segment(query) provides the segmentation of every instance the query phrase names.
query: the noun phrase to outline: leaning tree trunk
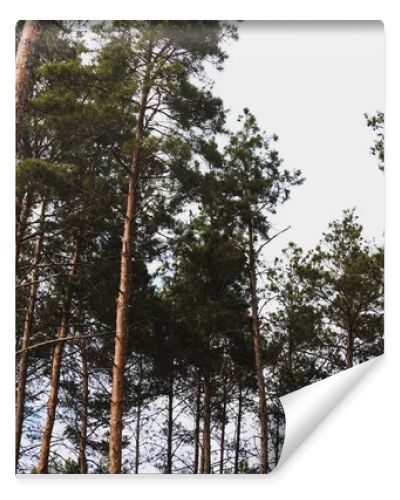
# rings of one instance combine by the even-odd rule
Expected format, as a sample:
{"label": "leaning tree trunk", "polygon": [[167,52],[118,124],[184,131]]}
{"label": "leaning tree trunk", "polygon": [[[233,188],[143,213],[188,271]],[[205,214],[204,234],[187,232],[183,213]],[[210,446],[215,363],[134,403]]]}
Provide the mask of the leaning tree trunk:
{"label": "leaning tree trunk", "polygon": [[197,388],[196,403],[195,423],[194,436],[194,453],[193,474],[197,474],[199,470],[199,451],[200,429],[200,422],[201,388],[199,383]]}
{"label": "leaning tree trunk", "polygon": [[81,342],[81,382],[82,386],[81,401],[81,422],[80,429],[79,452],[79,468],[80,474],[87,474],[87,460],[86,456],[87,438],[88,416],[88,408],[89,388],[88,384],[89,380],[88,369],[88,361],[86,340]]}
{"label": "leaning tree trunk", "polygon": [[30,290],[23,330],[21,342],[21,352],[18,365],[18,381],[16,397],[16,415],[15,466],[17,471],[18,466],[25,408],[26,380],[27,375],[28,347],[33,328],[35,306],[37,298],[39,271],[39,265],[42,255],[42,249],[44,233],[44,224],[46,205],[45,200],[42,203],[38,233],[36,237],[32,267]]}
{"label": "leaning tree trunk", "polygon": [[126,348],[128,333],[128,312],[131,281],[131,257],[134,238],[135,220],[137,205],[137,189],[139,169],[144,133],[144,122],[149,90],[149,84],[150,62],[144,80],[135,134],[135,145],[131,163],[126,212],[124,225],[122,247],[120,259],[120,276],[116,312],[116,326],[114,355],[112,373],[111,408],[110,425],[109,454],[109,472],[115,474],[121,473],[122,449],[122,424],[124,401],[124,371],[126,359]]}
{"label": "leaning tree trunk", "polygon": [[252,335],[257,383],[259,401],[260,437],[260,450],[261,454],[260,469],[260,473],[268,473],[268,426],[265,381],[263,372],[262,347],[262,340],[260,330],[258,307],[256,264],[252,221],[249,225],[249,252],[250,276],[251,308],[252,330]]}
{"label": "leaning tree trunk", "polygon": [[17,152],[19,148],[20,135],[26,109],[30,86],[32,80],[34,64],[37,58],[39,42],[43,31],[43,21],[25,21],[18,46],[16,57],[16,140]]}
{"label": "leaning tree trunk", "polygon": [[203,440],[203,455],[202,474],[211,474],[211,385],[209,375],[207,372],[204,377],[204,417]]}
{"label": "leaning tree trunk", "polygon": [[172,454],[173,432],[173,413],[174,391],[174,383],[173,372],[170,377],[169,391],[168,396],[168,418],[167,441],[167,463],[165,473],[170,474],[172,473]]}
{"label": "leaning tree trunk", "polygon": [[238,474],[239,470],[240,445],[241,430],[242,418],[242,407],[243,403],[242,388],[241,384],[239,385],[238,406],[237,422],[236,429],[236,436],[235,451],[234,470],[234,474]]}
{"label": "leaning tree trunk", "polygon": [[61,366],[64,343],[63,339],[67,336],[69,328],[69,320],[71,304],[72,300],[73,282],[76,276],[78,264],[80,256],[80,247],[79,242],[76,242],[71,268],[68,274],[68,281],[61,322],[57,337],[60,341],[55,346],[53,354],[50,384],[50,389],[47,407],[47,416],[43,432],[38,466],[36,471],[41,474],[46,474],[48,471],[48,464],[52,434],[54,425],[56,412],[58,401],[58,396]]}
{"label": "leaning tree trunk", "polygon": [[222,417],[221,428],[220,451],[220,456],[219,473],[223,475],[224,469],[224,463],[225,441],[226,419],[227,396],[226,386],[224,380],[223,400]]}

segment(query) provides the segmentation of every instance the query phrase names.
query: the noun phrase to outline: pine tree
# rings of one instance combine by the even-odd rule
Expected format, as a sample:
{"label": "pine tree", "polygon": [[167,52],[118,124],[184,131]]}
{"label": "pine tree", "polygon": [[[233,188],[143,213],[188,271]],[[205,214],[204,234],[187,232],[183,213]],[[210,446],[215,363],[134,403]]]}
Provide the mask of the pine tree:
{"label": "pine tree", "polygon": [[270,215],[275,213],[277,206],[288,199],[291,186],[299,185],[303,181],[300,171],[290,172],[281,168],[282,161],[279,157],[277,151],[271,148],[271,141],[278,138],[269,138],[260,130],[253,115],[245,108],[244,115],[238,119],[243,122],[242,130],[231,135],[229,143],[225,149],[222,177],[225,185],[224,191],[228,200],[226,212],[240,232],[247,256],[248,285],[250,294],[251,320],[251,330],[254,352],[255,369],[258,389],[260,429],[260,446],[261,454],[260,473],[268,473],[268,424],[265,379],[263,371],[264,363],[264,342],[261,332],[257,276],[257,265],[260,253],[264,245],[273,237],[270,233]]}
{"label": "pine tree", "polygon": [[[208,57],[218,64],[223,61],[224,55],[219,46],[220,42],[231,30],[219,23],[203,23],[195,25],[199,28],[194,37],[191,23],[174,23],[170,22],[154,23],[114,23],[110,31],[111,38],[117,38],[118,45],[118,36],[129,40],[129,45],[123,45],[131,59],[124,63],[136,68],[134,80],[136,86],[137,108],[135,119],[135,133],[131,164],[129,168],[129,181],[122,244],[120,270],[120,280],[117,299],[116,320],[115,351],[113,365],[110,429],[110,453],[109,460],[111,473],[121,473],[122,439],[122,423],[124,392],[123,386],[128,330],[127,322],[129,298],[131,287],[131,259],[135,231],[138,231],[137,211],[138,190],[143,188],[147,167],[147,159],[150,155],[157,156],[168,165],[168,158],[164,156],[171,153],[171,146],[175,148],[182,144],[179,135],[187,140],[192,129],[199,128],[216,127],[221,120],[220,101],[211,98],[209,91],[204,92],[190,82],[190,76],[200,76],[203,66],[203,61]],[[179,133],[171,134],[171,128],[179,127]],[[174,175],[174,168],[168,170]]]}
{"label": "pine tree", "polygon": [[329,226],[329,230],[324,234],[320,244],[312,255],[309,269],[329,336],[330,354],[339,357],[339,368],[351,368],[354,364],[367,360],[372,355],[380,355],[383,351],[383,250],[365,241],[362,235],[362,227],[358,222],[354,210],[345,210],[341,220],[334,220]]}

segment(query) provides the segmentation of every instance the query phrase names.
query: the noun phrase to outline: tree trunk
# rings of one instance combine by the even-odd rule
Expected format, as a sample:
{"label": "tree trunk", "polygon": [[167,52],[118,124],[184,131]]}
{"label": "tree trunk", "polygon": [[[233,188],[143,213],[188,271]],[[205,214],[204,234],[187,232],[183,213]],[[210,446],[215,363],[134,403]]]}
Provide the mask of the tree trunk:
{"label": "tree trunk", "polygon": [[242,398],[242,387],[240,383],[239,387],[238,406],[237,422],[236,431],[235,456],[234,467],[234,474],[238,474],[239,470],[240,443],[241,430],[242,416],[242,407],[243,403]]}
{"label": "tree trunk", "polygon": [[39,228],[35,243],[32,267],[30,291],[24,324],[21,342],[21,352],[18,365],[18,381],[16,397],[16,443],[15,466],[17,472],[19,459],[25,407],[26,380],[27,372],[28,351],[26,350],[29,344],[33,328],[35,306],[37,297],[39,270],[39,265],[42,255],[42,249],[44,233],[44,221],[45,217],[46,203],[42,202]]}
{"label": "tree trunk", "polygon": [[136,446],[135,455],[135,473],[137,474],[139,473],[140,459],[140,440],[141,420],[142,396],[142,391],[143,369],[143,363],[142,354],[140,354],[139,359],[139,376],[137,396],[137,404],[136,427],[136,431],[135,448]]}
{"label": "tree trunk", "polygon": [[[47,416],[42,437],[39,461],[37,468],[37,472],[45,475],[48,471],[48,463],[51,441],[55,418],[58,401],[58,395],[62,356],[65,342],[61,341],[56,344],[53,353],[49,395],[47,407]],[[71,269],[68,274],[68,281],[61,322],[58,332],[57,338],[62,339],[67,336],[69,327],[69,320],[72,297],[73,285],[73,281],[76,276],[78,263],[80,256],[80,246],[77,240],[72,261]]]}
{"label": "tree trunk", "polygon": [[274,447],[275,455],[275,466],[277,466],[279,460],[280,440],[280,410],[279,403],[277,403],[277,409],[276,426],[276,430]]}
{"label": "tree trunk", "polygon": [[[200,467],[200,471],[199,472],[200,474],[204,474],[204,467],[205,461],[204,452],[203,441],[202,441],[200,447],[201,445]],[[204,418],[203,420],[203,436],[204,434]]]}
{"label": "tree trunk", "polygon": [[31,190],[28,190],[25,195],[22,204],[17,223],[16,236],[16,270],[18,270],[20,256],[22,243],[23,239],[25,235],[27,224],[31,211],[32,204],[33,198]]}
{"label": "tree trunk", "polygon": [[200,422],[201,388],[199,383],[197,388],[196,403],[195,425],[194,434],[194,456],[193,473],[198,475],[199,467],[199,452],[200,430]]}
{"label": "tree trunk", "polygon": [[204,377],[204,417],[203,440],[203,461],[204,459],[203,468],[203,474],[211,474],[211,387],[210,378],[207,372]]}
{"label": "tree trunk", "polygon": [[347,368],[349,368],[353,367],[354,347],[354,336],[352,328],[349,328],[348,332],[347,333],[347,341],[346,358],[346,362]]}
{"label": "tree trunk", "polygon": [[135,473],[137,474],[139,473],[140,459],[140,437],[141,415],[141,402],[139,399],[137,405],[136,427],[135,452]]}
{"label": "tree trunk", "polygon": [[115,474],[121,473],[122,447],[122,424],[124,400],[124,372],[126,357],[126,346],[128,334],[128,313],[131,282],[131,257],[134,238],[134,225],[137,207],[137,187],[140,161],[144,131],[144,121],[149,91],[148,81],[150,69],[150,62],[148,61],[148,69],[144,80],[135,134],[135,143],[131,165],[126,212],[120,261],[120,276],[116,312],[116,322],[115,345],[112,375],[111,407],[109,452],[109,472]]}
{"label": "tree trunk", "polygon": [[227,398],[225,382],[224,380],[223,400],[222,417],[221,428],[220,451],[220,456],[219,473],[223,475],[224,469],[224,462],[225,442],[225,438],[226,418],[226,414]]}
{"label": "tree trunk", "polygon": [[268,426],[265,381],[263,371],[262,348],[262,340],[260,332],[258,309],[257,280],[252,221],[249,225],[249,246],[250,282],[251,302],[252,324],[252,337],[255,360],[255,365],[258,391],[259,401],[260,437],[260,453],[261,457],[260,464],[260,473],[268,473]]}
{"label": "tree trunk", "polygon": [[165,472],[168,474],[172,474],[172,454],[173,432],[173,399],[174,395],[173,390],[173,385],[174,381],[173,374],[171,374],[168,398],[168,419],[167,442],[167,463]]}
{"label": "tree trunk", "polygon": [[87,464],[86,453],[87,437],[88,415],[88,398],[89,394],[88,379],[88,361],[86,340],[81,342],[81,352],[82,362],[81,366],[82,390],[81,399],[82,397],[81,424],[80,433],[79,456],[79,466],[80,474],[87,474]]}
{"label": "tree trunk", "polygon": [[38,53],[38,48],[43,29],[43,23],[40,21],[34,21],[25,21],[18,46],[16,57],[16,140],[17,152],[19,148],[21,129],[25,115],[30,86],[32,79],[34,66]]}

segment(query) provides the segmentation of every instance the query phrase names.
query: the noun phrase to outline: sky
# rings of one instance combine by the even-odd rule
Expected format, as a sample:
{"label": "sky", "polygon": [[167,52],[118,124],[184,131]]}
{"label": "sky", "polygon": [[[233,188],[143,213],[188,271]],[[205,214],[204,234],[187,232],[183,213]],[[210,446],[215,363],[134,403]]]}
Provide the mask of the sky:
{"label": "sky", "polygon": [[270,134],[275,133],[279,136],[277,148],[288,170],[300,168],[307,180],[302,186],[293,188],[290,201],[280,208],[272,221],[277,232],[290,225],[290,229],[265,247],[265,256],[268,260],[278,255],[290,240],[309,250],[315,246],[331,220],[341,217],[343,209],[355,207],[367,239],[375,239],[378,244],[383,242],[384,220],[384,174],[378,170],[377,159],[370,154],[375,134],[366,124],[364,113],[373,114],[378,110],[384,111],[384,40],[383,25],[379,22],[258,22],[242,22],[239,27],[239,40],[230,42],[226,49],[229,56],[222,72],[214,71],[211,75],[215,82],[214,93],[222,98],[226,108],[230,109],[228,127],[237,128],[237,115],[247,106],[256,117],[260,127]]}

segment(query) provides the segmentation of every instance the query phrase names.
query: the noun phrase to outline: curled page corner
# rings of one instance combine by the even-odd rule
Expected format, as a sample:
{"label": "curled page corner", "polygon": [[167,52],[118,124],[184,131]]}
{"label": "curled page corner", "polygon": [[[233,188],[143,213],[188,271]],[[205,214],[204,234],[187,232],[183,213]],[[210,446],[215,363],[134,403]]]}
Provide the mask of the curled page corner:
{"label": "curled page corner", "polygon": [[383,355],[365,362],[284,396],[280,398],[285,414],[286,423],[285,438],[280,459],[277,466],[274,471],[279,471],[283,466],[298,449],[302,444],[359,382],[362,378],[382,360]]}

